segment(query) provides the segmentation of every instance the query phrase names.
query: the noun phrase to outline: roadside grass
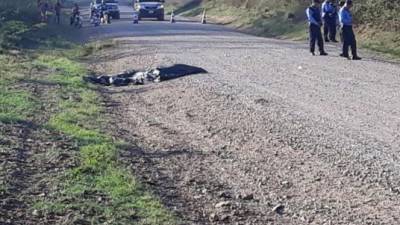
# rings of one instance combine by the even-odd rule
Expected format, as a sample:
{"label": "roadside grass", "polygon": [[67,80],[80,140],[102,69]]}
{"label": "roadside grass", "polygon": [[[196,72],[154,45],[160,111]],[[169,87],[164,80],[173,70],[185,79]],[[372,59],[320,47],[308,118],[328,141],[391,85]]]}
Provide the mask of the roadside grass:
{"label": "roadside grass", "polygon": [[3,86],[0,86],[1,89],[0,94],[0,106],[1,104],[0,113],[0,122],[7,123],[17,122],[19,121],[26,120],[32,115],[36,108],[35,100],[28,92],[24,91],[9,90],[9,89]]}
{"label": "roadside grass", "polygon": [[382,53],[386,55],[391,56],[396,58],[400,58],[400,33],[390,32],[380,32],[375,29],[371,27],[367,29],[362,26],[359,30],[360,35],[359,39],[361,39],[361,46],[367,49]]}
{"label": "roadside grass", "polygon": [[19,65],[15,63],[16,58],[11,56],[2,55],[0,54],[0,118],[0,122],[7,123],[11,123],[26,120],[30,117],[32,117],[37,108],[36,100],[28,91],[16,88],[16,83],[24,77],[20,73],[26,65],[24,62]]}
{"label": "roadside grass", "polygon": [[86,57],[91,55],[96,52],[103,50],[112,48],[119,44],[117,43],[119,42],[112,40],[108,40],[104,41],[96,41],[77,48],[75,48],[75,50],[70,51],[70,54],[74,55],[80,55],[80,57]]}
{"label": "roadside grass", "polygon": [[[218,4],[213,1],[201,4],[201,2],[198,1],[192,2],[182,6],[176,11],[181,13],[185,16],[198,16],[203,13],[203,9],[207,9],[207,14],[209,18],[218,23],[232,26],[234,27],[260,36],[284,38],[288,39],[301,40],[307,38],[306,28],[306,24],[297,18],[301,18],[299,10],[294,6],[289,6],[292,8],[269,10],[263,11],[257,8],[253,9],[240,7],[234,7],[224,4]],[[295,18],[290,18],[290,15],[294,16]]]}
{"label": "roadside grass", "polygon": [[48,126],[73,138],[80,147],[79,166],[68,171],[59,178],[60,190],[50,199],[36,203],[35,208],[45,213],[72,214],[71,220],[84,220],[93,224],[144,224],[148,225],[171,224],[177,223],[174,216],[164,208],[158,199],[145,190],[145,187],[139,184],[131,173],[118,162],[118,149],[121,143],[114,140],[101,131],[100,124],[104,125],[107,121],[101,117],[102,109],[99,103],[99,97],[93,87],[82,82],[82,76],[88,73],[84,66],[70,59],[71,55],[77,58],[87,55],[92,50],[80,49],[65,54],[41,55],[36,59],[35,63],[54,71],[47,79],[60,85],[57,98],[59,102],[57,112],[50,118]]}
{"label": "roadside grass", "polygon": [[[23,121],[32,121],[40,114],[43,106],[52,107],[44,109],[51,114],[47,124],[37,124],[42,128],[56,131],[73,139],[79,148],[78,159],[79,165],[64,172],[56,178],[51,178],[54,185],[53,190],[46,198],[34,198],[35,203],[33,208],[38,210],[41,216],[55,214],[65,216],[66,223],[79,223],[83,221],[92,224],[125,224],[162,225],[177,224],[176,219],[146,187],[137,182],[134,176],[118,159],[119,154],[118,150],[124,143],[116,141],[103,131],[108,121],[101,116],[104,111],[101,105],[101,100],[94,86],[84,83],[81,77],[89,72],[84,65],[76,62],[98,51],[113,47],[118,43],[112,41],[104,42],[96,42],[82,46],[73,44],[62,37],[63,27],[46,26],[42,24],[31,26],[27,32],[26,26],[21,23],[12,22],[2,34],[10,33],[15,36],[10,39],[2,39],[3,47],[0,52],[0,123],[11,125]],[[32,90],[22,84],[27,81],[34,82],[41,81],[54,84],[54,90],[47,92],[44,99],[36,97]],[[7,185],[0,182],[0,194],[7,191]],[[32,69],[38,69],[42,71],[38,76],[29,74]],[[48,155],[58,154],[53,150],[49,150]],[[45,100],[51,101],[57,105],[49,104]],[[10,51],[15,51],[17,55],[12,55]],[[55,34],[51,39],[50,34]]]}

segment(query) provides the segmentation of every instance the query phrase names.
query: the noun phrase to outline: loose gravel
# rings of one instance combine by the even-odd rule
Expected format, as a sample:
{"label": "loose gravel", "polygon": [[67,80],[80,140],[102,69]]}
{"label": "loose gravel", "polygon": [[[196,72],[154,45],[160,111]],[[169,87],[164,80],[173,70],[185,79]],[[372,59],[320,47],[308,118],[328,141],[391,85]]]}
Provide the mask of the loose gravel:
{"label": "loose gravel", "polygon": [[160,196],[164,203],[180,217],[184,224],[336,224],[400,224],[400,163],[398,156],[400,144],[400,68],[398,64],[369,59],[357,62],[344,60],[338,57],[339,47],[329,46],[330,57],[313,57],[308,54],[306,46],[295,42],[273,40],[244,35],[225,30],[217,31],[214,27],[205,35],[191,33],[118,38],[119,47],[99,53],[91,68],[102,73],[112,73],[127,69],[142,69],[181,63],[203,68],[210,73],[185,77],[156,84],[105,89],[103,94],[109,103],[108,115],[116,121],[109,127],[116,135],[136,144],[141,151],[127,149],[121,153],[121,159],[132,165],[132,170]]}

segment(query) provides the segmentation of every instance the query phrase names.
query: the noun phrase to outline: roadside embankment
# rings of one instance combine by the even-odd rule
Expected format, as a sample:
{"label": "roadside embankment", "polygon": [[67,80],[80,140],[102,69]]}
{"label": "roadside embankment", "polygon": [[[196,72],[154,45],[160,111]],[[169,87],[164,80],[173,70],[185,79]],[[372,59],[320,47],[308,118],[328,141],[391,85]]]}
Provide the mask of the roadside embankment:
{"label": "roadside embankment", "polygon": [[120,159],[120,149],[131,149],[136,148],[115,138],[107,129],[108,120],[102,116],[104,109],[103,99],[96,88],[82,81],[82,77],[90,72],[85,63],[93,52],[115,46],[113,42],[100,42],[85,44],[81,46],[68,41],[66,39],[79,37],[80,33],[75,29],[65,25],[58,26],[54,24],[35,23],[36,19],[27,20],[17,17],[8,17],[0,27],[0,143],[0,220],[6,224],[142,224],[155,225],[176,223],[175,216],[165,208],[155,195],[139,182]]}
{"label": "roadside embankment", "polygon": [[[218,1],[212,0],[208,1],[196,0],[189,1],[182,0],[171,3],[175,9],[176,13],[186,16],[195,16],[200,17],[206,8],[208,20],[217,23],[232,26],[240,30],[261,36],[271,37],[295,40],[303,40],[307,39],[308,35],[306,27],[305,10],[310,1],[285,1],[285,2],[273,0],[263,1],[258,0],[238,1],[230,0]],[[389,3],[382,1],[367,1],[355,4],[354,12],[357,24],[356,28],[358,35],[358,39],[361,46],[381,53],[385,53],[391,56],[400,57],[400,22],[395,14],[400,10],[400,3],[393,2]]]}

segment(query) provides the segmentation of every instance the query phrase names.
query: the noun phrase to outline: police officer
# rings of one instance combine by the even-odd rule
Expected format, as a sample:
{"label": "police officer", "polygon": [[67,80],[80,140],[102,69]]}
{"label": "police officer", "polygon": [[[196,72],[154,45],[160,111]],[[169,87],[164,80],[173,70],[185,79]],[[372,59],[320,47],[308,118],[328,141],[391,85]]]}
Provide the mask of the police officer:
{"label": "police officer", "polygon": [[328,55],[324,50],[324,45],[321,30],[322,22],[320,6],[320,0],[312,0],[312,2],[311,6],[307,8],[306,12],[309,24],[310,44],[310,51],[314,56],[315,54],[315,45],[317,41],[319,49],[321,57],[322,56],[324,56]]}
{"label": "police officer", "polygon": [[352,59],[355,60],[361,60],[361,59],[357,54],[357,48],[355,36],[352,25],[353,25],[353,21],[351,11],[350,11],[353,5],[353,4],[352,0],[346,0],[346,2],[344,6],[340,9],[339,14],[339,20],[341,25],[341,29],[343,37],[343,49],[342,54],[339,55],[342,57],[349,58],[349,47],[351,47],[352,55]]}
{"label": "police officer", "polygon": [[323,4],[322,5],[322,17],[324,21],[324,33],[325,41],[327,42],[331,41],[333,42],[337,42],[336,37],[336,25],[337,11],[335,6],[332,1],[333,0],[325,0]]}
{"label": "police officer", "polygon": [[[343,43],[343,35],[341,29],[340,20],[339,22],[339,17],[337,17],[337,24],[339,32],[340,42]],[[344,6],[346,1],[344,0],[340,0],[338,5],[339,9],[339,10]]]}

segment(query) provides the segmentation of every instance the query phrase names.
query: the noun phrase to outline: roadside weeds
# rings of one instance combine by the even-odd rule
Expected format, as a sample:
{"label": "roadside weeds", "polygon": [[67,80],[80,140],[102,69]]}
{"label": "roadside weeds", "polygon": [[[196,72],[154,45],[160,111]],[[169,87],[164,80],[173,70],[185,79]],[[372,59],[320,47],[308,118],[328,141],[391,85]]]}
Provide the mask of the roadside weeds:
{"label": "roadside weeds", "polygon": [[[23,170],[22,174],[32,174],[31,184],[27,184],[26,189],[38,182],[46,183],[37,197],[33,196],[31,190],[25,193],[17,194],[19,186],[12,186],[9,174],[19,169],[15,166],[1,165],[7,173],[0,175],[6,177],[5,181],[0,183],[0,195],[6,199],[1,203],[5,206],[0,208],[0,218],[6,222],[21,221],[21,224],[34,224],[40,221],[45,222],[69,224],[75,223],[92,224],[176,224],[176,219],[145,187],[136,181],[134,177],[118,160],[119,149],[125,144],[115,139],[104,131],[108,120],[101,117],[103,110],[100,98],[95,88],[82,82],[82,76],[88,73],[85,66],[74,60],[90,55],[94,50],[109,47],[110,43],[98,43],[79,48],[75,47],[71,50],[41,50],[35,54],[24,54],[24,60],[6,55],[0,55],[2,63],[0,102],[3,106],[0,112],[0,124],[4,129],[0,144],[7,147],[6,152],[0,152],[6,161],[11,155],[7,150],[12,148],[12,143],[8,141],[10,132],[5,131],[20,126],[35,133],[39,131],[50,133],[49,137],[56,140],[46,140],[50,146],[58,145],[57,141],[69,140],[61,158],[68,158],[69,165],[55,165],[58,169],[51,168],[52,172]],[[12,199],[17,198],[27,199],[16,204],[23,205],[24,212],[12,217],[14,208],[9,206],[8,197]],[[48,162],[47,158],[60,157],[57,152],[57,147],[51,148],[54,153],[50,152],[50,148],[44,145],[40,156],[44,163]],[[33,161],[36,156],[30,145],[24,146],[27,160],[23,164]],[[28,133],[23,137],[35,142],[41,141]],[[36,127],[25,128],[25,124],[36,123]],[[35,70],[35,77],[28,74],[29,69]],[[20,85],[25,83],[29,83],[29,88]],[[61,159],[54,163],[64,163]],[[39,97],[36,92],[41,92]],[[58,133],[58,137],[52,137]],[[14,142],[19,142],[20,138]]]}

